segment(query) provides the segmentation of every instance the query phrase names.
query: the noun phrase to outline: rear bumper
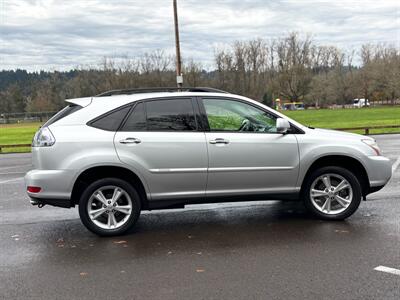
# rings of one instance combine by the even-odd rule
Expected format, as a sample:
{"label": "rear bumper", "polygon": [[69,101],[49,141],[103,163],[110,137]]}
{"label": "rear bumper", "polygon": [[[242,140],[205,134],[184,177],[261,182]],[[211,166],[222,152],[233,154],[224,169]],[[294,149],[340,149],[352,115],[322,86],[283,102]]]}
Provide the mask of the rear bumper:
{"label": "rear bumper", "polygon": [[65,208],[69,208],[73,207],[72,203],[70,199],[52,199],[40,198],[30,197],[31,199],[30,203],[33,205],[48,205]]}
{"label": "rear bumper", "polygon": [[32,193],[27,191],[28,196],[35,201],[46,204],[63,207],[71,207],[70,203],[72,187],[73,177],[74,179],[74,172],[67,170],[33,170],[28,172],[25,176],[25,187],[31,186],[40,187],[41,189],[39,193]]}

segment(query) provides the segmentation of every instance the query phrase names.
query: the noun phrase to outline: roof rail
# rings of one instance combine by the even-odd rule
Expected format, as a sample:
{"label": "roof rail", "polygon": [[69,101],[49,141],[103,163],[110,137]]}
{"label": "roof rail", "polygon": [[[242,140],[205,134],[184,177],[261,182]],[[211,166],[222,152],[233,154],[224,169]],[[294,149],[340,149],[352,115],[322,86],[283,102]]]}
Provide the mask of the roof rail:
{"label": "roof rail", "polygon": [[213,88],[205,87],[180,87],[182,88],[174,87],[156,87],[152,88],[143,88],[123,89],[119,89],[107,91],[97,95],[94,97],[100,97],[118,95],[122,95],[137,94],[144,93],[165,92],[178,92],[182,91],[191,92],[200,92],[223,93],[228,93],[228,92],[221,90]]}

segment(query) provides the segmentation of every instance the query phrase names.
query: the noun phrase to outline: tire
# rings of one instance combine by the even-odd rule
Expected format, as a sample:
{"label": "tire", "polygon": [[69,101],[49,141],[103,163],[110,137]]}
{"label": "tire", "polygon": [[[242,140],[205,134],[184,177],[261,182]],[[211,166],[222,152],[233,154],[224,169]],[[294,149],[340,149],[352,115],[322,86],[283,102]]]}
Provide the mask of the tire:
{"label": "tire", "polygon": [[[302,190],[302,198],[306,207],[311,214],[318,218],[326,220],[343,220],[351,216],[359,207],[362,197],[361,186],[356,176],[348,170],[341,167],[329,166],[317,169],[310,174],[305,180]],[[331,182],[331,187],[327,189],[327,187]],[[339,186],[340,182],[343,184]]]}
{"label": "tire", "polygon": [[115,236],[124,234],[135,225],[139,217],[141,209],[141,203],[139,194],[133,186],[127,182],[118,178],[104,178],[91,183],[84,191],[81,196],[79,203],[79,212],[80,218],[85,227],[94,233],[100,236]]}

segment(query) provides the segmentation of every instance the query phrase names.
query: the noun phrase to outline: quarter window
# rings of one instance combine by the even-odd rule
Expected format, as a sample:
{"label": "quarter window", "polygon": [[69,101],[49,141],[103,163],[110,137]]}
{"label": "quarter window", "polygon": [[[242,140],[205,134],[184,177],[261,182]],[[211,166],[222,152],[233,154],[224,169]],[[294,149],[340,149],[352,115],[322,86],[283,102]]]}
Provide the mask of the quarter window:
{"label": "quarter window", "polygon": [[110,113],[109,113],[102,117],[90,123],[91,126],[97,128],[110,131],[117,131],[121,123],[129,111],[131,107],[132,106],[126,106]]}
{"label": "quarter window", "polygon": [[203,101],[207,116],[209,125],[211,131],[222,131],[245,132],[261,132],[276,133],[276,118],[266,112],[251,105],[238,101],[223,99],[203,99]]}

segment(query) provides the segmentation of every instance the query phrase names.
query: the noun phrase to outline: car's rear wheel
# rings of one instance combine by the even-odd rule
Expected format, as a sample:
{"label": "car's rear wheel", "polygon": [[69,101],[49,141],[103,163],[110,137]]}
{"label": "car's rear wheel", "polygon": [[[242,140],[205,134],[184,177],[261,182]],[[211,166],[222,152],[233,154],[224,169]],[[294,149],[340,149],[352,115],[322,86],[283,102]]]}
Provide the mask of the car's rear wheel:
{"label": "car's rear wheel", "polygon": [[134,187],[125,181],[118,178],[104,178],[96,181],[89,185],[82,194],[79,204],[79,212],[82,223],[91,231],[102,236],[108,236],[121,235],[134,226],[140,214],[141,206],[140,197]]}
{"label": "car's rear wheel", "polygon": [[302,191],[302,196],[308,210],[315,216],[323,219],[334,220],[342,220],[350,216],[356,211],[360,204],[362,196],[361,187],[357,177],[351,172],[344,168],[331,166],[333,167],[322,167],[312,172],[305,182]]}

